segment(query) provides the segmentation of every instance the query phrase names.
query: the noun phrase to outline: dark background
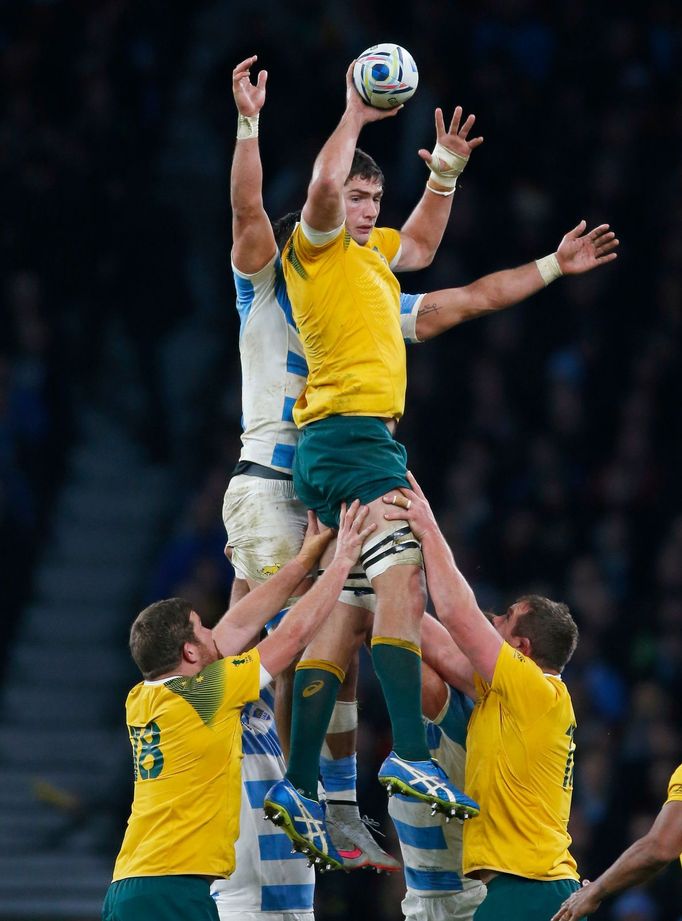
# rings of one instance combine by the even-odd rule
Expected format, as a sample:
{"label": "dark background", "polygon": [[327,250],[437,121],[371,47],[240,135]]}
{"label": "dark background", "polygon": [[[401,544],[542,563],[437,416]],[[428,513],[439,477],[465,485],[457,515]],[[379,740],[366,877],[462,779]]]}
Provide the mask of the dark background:
{"label": "dark background", "polygon": [[[420,90],[395,120],[368,127],[360,142],[382,165],[388,181],[380,223],[400,226],[418,199],[426,176],[415,150],[433,144],[433,107],[474,111],[486,144],[475,152],[455,196],[451,223],[432,268],[400,281],[411,292],[465,284],[482,274],[547,255],[579,220],[611,223],[622,243],[617,263],[579,279],[563,279],[529,302],[410,350],[407,410],[399,438],[482,605],[499,611],[519,594],[536,590],[569,602],[581,629],[581,644],[566,674],[579,720],[571,848],[584,875],[592,878],[649,826],[665,797],[668,778],[682,758],[680,715],[682,672],[681,356],[682,300],[682,8],[675,2],[545,4],[529,0],[398,3],[386,8],[353,2],[162,2],[158,0],[0,2],[0,267],[0,582],[4,604],[0,717],[0,810],[10,824],[0,854],[0,917],[90,917],[118,846],[129,802],[122,702],[135,676],[125,657],[125,632],[137,608],[157,597],[185,593],[208,620],[225,609],[231,575],[222,555],[221,497],[239,450],[240,384],[234,295],[229,268],[229,167],[236,121],[230,78],[233,65],[254,52],[271,76],[260,131],[266,206],[272,217],[301,205],[315,154],[341,113],[347,62],[375,41],[397,41],[411,50],[420,70]],[[317,918],[397,918],[403,880],[335,874],[319,884]],[[360,786],[363,810],[381,818],[395,851],[375,770],[390,746],[385,709],[365,662],[361,691]],[[598,918],[669,921],[682,917],[682,873],[676,864],[645,890],[610,901]],[[67,747],[87,723],[103,747],[90,764],[86,748],[70,769],[51,733]],[[100,860],[88,895],[64,894],[52,880],[82,876],[70,861]],[[47,892],[35,905],[17,891],[16,859],[34,867]]]}

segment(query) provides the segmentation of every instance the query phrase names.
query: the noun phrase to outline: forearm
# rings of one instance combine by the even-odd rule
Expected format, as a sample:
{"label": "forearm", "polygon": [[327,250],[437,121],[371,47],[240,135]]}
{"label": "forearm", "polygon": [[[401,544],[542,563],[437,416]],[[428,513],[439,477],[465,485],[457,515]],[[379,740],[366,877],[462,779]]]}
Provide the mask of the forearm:
{"label": "forearm", "polygon": [[433,669],[444,681],[470,696],[475,696],[473,667],[469,661],[459,648],[446,628],[436,619],[427,614],[423,617],[421,627],[421,647],[423,661]]}
{"label": "forearm", "polygon": [[339,559],[334,559],[314,585],[290,610],[275,632],[259,644],[259,651],[264,668],[274,676],[284,669],[302,649],[306,647],[334,606],[342,590],[351,565]]}
{"label": "forearm", "polygon": [[303,218],[314,229],[322,231],[330,230],[342,223],[345,215],[343,199],[343,188],[350,171],[358,139],[363,123],[358,117],[346,111],[338,125],[321,150],[316,159],[305,205],[303,209]]}
{"label": "forearm", "polygon": [[245,215],[264,210],[262,192],[263,173],[260,155],[258,137],[236,141],[231,170],[230,195],[234,230],[234,222]]}
{"label": "forearm", "polygon": [[457,566],[451,551],[440,531],[434,528],[427,531],[422,538],[422,550],[424,557],[427,583],[437,616],[461,651],[467,658],[475,671],[487,681],[491,680],[502,643],[502,639],[479,608],[473,591]]}
{"label": "forearm", "polygon": [[296,557],[265,582],[251,591],[226,612],[213,630],[214,641],[222,654],[227,655],[243,651],[250,639],[260,634],[266,623],[282,609],[294,590],[309,573],[305,565]]}
{"label": "forearm", "polygon": [[666,866],[670,859],[666,859],[658,851],[655,842],[647,835],[637,841],[620,856],[603,874],[590,884],[590,888],[596,897],[601,900],[622,890],[645,882],[655,875]]}
{"label": "forearm", "polygon": [[[421,199],[401,229],[404,252],[408,241],[410,250],[401,258],[397,268],[402,271],[419,269],[431,264],[440,244],[451,213],[453,195],[444,196],[426,188]],[[437,183],[431,182],[436,187]]]}
{"label": "forearm", "polygon": [[467,286],[436,291],[425,296],[418,312],[416,330],[419,340],[427,340],[465,321],[512,306],[543,289],[545,285],[535,262],[513,269],[500,271],[483,277]]}

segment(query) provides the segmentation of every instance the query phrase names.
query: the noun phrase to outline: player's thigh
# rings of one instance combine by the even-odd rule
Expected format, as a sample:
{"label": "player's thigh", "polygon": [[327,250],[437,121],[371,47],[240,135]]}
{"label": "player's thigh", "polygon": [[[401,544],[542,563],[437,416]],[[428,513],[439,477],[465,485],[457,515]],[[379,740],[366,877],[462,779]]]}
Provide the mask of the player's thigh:
{"label": "player's thigh", "polygon": [[241,475],[232,478],[225,494],[223,506],[223,520],[226,528],[232,563],[238,576],[248,580],[250,585],[262,583],[296,555],[303,541],[307,525],[307,510],[295,494],[292,482],[287,480],[270,480],[258,477]]}
{"label": "player's thigh", "polygon": [[362,643],[371,625],[372,614],[364,608],[337,602],[332,612],[317,632],[308,646],[302,659],[319,659],[332,662],[345,670],[348,666],[354,653]]}

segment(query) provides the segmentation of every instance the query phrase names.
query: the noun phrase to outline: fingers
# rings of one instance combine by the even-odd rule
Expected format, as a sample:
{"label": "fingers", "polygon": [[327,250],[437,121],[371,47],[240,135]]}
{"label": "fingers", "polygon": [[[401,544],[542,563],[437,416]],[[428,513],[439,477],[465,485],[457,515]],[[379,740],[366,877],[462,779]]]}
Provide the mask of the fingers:
{"label": "fingers", "polygon": [[265,88],[268,76],[268,71],[263,70],[258,73],[257,83],[257,87],[262,90],[266,89]]}
{"label": "fingers", "polygon": [[345,78],[347,87],[353,86],[353,72],[355,64],[355,58],[350,64],[346,72]]}
{"label": "fingers", "polygon": [[407,470],[406,475],[409,482],[413,492],[420,498],[425,499],[425,495],[411,471]]}
{"label": "fingers", "polygon": [[442,109],[436,107],[435,112],[435,123],[437,139],[446,133],[445,128],[444,119]]}
{"label": "fingers", "polygon": [[583,218],[576,227],[575,227],[565,235],[568,238],[575,239],[583,234],[587,226],[586,222]]}
{"label": "fingers", "polygon": [[238,74],[240,78],[247,74],[257,59],[257,55],[253,55],[238,64],[233,71],[233,80],[237,79]]}
{"label": "fingers", "polygon": [[313,511],[309,510],[307,511],[308,527],[308,531],[312,534],[316,535],[320,533],[319,524],[317,517]]}
{"label": "fingers", "polygon": [[473,126],[475,122],[475,115],[470,114],[465,121],[461,128],[457,132],[461,138],[466,139]]}
{"label": "fingers", "polygon": [[480,136],[467,141],[469,148],[474,149],[479,146],[484,142],[484,137]]}
{"label": "fingers", "polygon": [[[460,133],[460,123],[463,111],[461,106],[456,106],[451,121],[449,129],[449,133],[452,134]],[[461,136],[466,137],[466,134]]]}
{"label": "fingers", "polygon": [[430,164],[432,158],[431,154],[428,150],[424,149],[419,149],[418,152],[419,157],[423,160],[428,164]]}

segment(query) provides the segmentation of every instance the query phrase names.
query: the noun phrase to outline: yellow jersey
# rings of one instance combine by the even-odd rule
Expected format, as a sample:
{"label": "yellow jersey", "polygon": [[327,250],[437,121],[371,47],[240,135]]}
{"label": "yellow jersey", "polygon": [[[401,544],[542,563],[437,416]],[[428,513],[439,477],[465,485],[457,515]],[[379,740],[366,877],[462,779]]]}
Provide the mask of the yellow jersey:
{"label": "yellow jersey", "polygon": [[374,229],[364,247],[357,244],[344,227],[335,238],[319,246],[309,242],[299,224],[284,248],[282,264],[293,315],[302,340],[308,369],[306,385],[294,406],[293,417],[298,428],[336,414],[398,418],[404,413],[406,382],[406,354],[400,323],[400,287],[389,265],[400,251],[400,233],[388,228]]}
{"label": "yellow jersey", "polygon": [[[682,802],[682,764],[680,764],[673,773],[670,780],[668,788],[668,795],[666,800],[666,804],[672,802]],[[682,865],[682,853],[679,858]]]}
{"label": "yellow jersey", "polygon": [[195,874],[216,877],[228,876],[234,869],[234,845],[238,836],[241,795],[240,775],[242,754],[240,710],[245,703],[259,698],[260,662],[258,651],[216,661],[193,677],[179,677],[160,682],[143,682],[133,687],[126,700],[126,716],[133,753],[134,793],[131,815],[113,874],[113,881],[131,877]]}
{"label": "yellow jersey", "polygon": [[482,807],[480,816],[465,823],[463,869],[469,874],[478,869],[490,869],[537,880],[578,879],[576,864],[568,850],[571,840],[567,830],[573,783],[575,717],[569,693],[560,677],[544,674],[541,668],[505,642],[502,646],[490,685],[475,675],[477,698],[468,727],[465,790]]}

